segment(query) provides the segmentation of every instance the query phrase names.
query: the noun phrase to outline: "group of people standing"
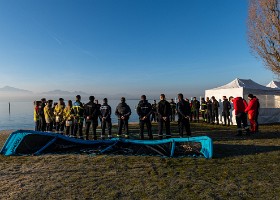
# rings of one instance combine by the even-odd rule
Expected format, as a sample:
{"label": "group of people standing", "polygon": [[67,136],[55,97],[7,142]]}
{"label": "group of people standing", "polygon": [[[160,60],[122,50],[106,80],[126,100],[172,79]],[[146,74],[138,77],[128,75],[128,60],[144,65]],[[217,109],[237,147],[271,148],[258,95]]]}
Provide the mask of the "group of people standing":
{"label": "group of people standing", "polygon": [[[252,94],[249,94],[248,97],[249,103],[244,99],[240,97],[229,97],[230,101],[232,102],[234,107],[236,120],[237,126],[237,132],[238,130],[237,136],[242,136],[242,128],[246,129],[246,134],[249,135],[252,133],[254,134],[254,133],[258,132],[258,120],[260,104],[258,98]],[[250,123],[250,128],[247,123],[247,118],[249,119]]]}
{"label": "group of people standing", "polygon": [[[112,138],[112,123],[111,116],[112,110],[108,102],[107,98],[103,98],[103,104],[98,104],[93,95],[89,97],[89,102],[85,104],[81,103],[81,96],[77,95],[74,104],[70,99],[66,105],[63,98],[59,98],[59,102],[54,104],[52,99],[47,101],[44,97],[39,101],[34,101],[34,111],[35,131],[46,131],[51,132],[55,129],[56,132],[70,136],[77,137],[83,139],[83,127],[85,127],[85,139],[88,140],[90,127],[92,127],[93,139],[96,140],[97,136],[96,130],[98,125],[98,121],[101,120],[101,139],[105,139],[105,131],[108,130],[108,138]],[[136,110],[139,117],[139,121],[140,133],[139,138],[144,140],[144,127],[147,126],[148,138],[153,139],[151,120],[157,121],[158,125],[158,138],[163,139],[163,129],[165,126],[166,138],[171,138],[170,121],[175,120],[175,112],[177,111],[178,115],[180,136],[183,136],[183,130],[186,130],[187,135],[191,135],[189,121],[191,111],[189,103],[183,99],[183,94],[178,95],[179,103],[165,101],[165,94],[161,94],[159,102],[152,105],[147,100],[145,95],[142,95]],[[131,114],[131,110],[124,97],[122,97],[120,102],[116,108],[115,114],[118,118],[118,128],[117,137],[121,137],[123,130],[125,131],[125,137],[129,138],[129,129],[128,122]]]}
{"label": "group of people standing", "polygon": [[102,138],[105,134],[106,127],[108,130],[108,138],[112,137],[111,129],[112,125],[111,120],[111,108],[108,104],[108,100],[104,97],[102,105],[98,104],[98,101],[93,101],[95,100],[94,96],[89,96],[89,102],[85,104],[81,103],[81,96],[77,95],[74,104],[70,99],[68,102],[67,107],[62,97],[57,104],[53,105],[53,100],[48,100],[47,102],[45,98],[35,102],[34,114],[35,128],[36,131],[45,131],[52,132],[54,128],[58,133],[60,133],[69,136],[77,137],[77,133],[79,134],[79,138],[83,139],[83,125],[85,121],[85,133],[86,137],[85,139],[89,140],[89,133],[90,127],[92,127],[93,135],[93,139],[97,139],[96,131],[98,124],[99,118],[101,122],[102,130],[101,136]]}
{"label": "group of people standing", "polygon": [[[34,102],[34,118],[36,131],[53,131],[54,128],[56,132],[70,136],[83,138],[83,129],[85,126],[85,140],[89,139],[90,126],[92,128],[93,138],[94,140],[98,139],[96,130],[100,120],[101,126],[101,139],[105,139],[105,131],[108,130],[108,138],[112,138],[112,121],[111,116],[112,110],[110,105],[108,105],[108,99],[104,97],[102,105],[98,103],[94,96],[89,96],[89,102],[85,104],[81,103],[81,96],[77,95],[74,103],[70,100],[65,104],[64,99],[60,97],[58,103],[53,104],[53,100],[47,100],[43,98],[39,101]],[[142,95],[136,110],[139,117],[139,128],[140,130],[139,139],[144,139],[144,127],[146,126],[149,139],[153,139],[152,127],[151,122],[154,121],[158,123],[158,139],[163,139],[163,129],[165,126],[165,138],[171,138],[170,122],[175,120],[175,115],[178,114],[178,130],[180,137],[183,137],[185,132],[187,136],[191,136],[190,121],[199,122],[200,114],[203,122],[219,124],[219,102],[213,97],[202,98],[200,103],[195,97],[190,101],[184,98],[181,92],[178,96],[178,101],[176,104],[172,99],[169,103],[165,98],[164,94],[160,94],[160,100],[157,104],[155,100],[153,104],[149,103],[145,95]],[[224,95],[222,104],[223,108],[222,115],[224,119],[224,125],[230,126],[230,111],[232,108],[231,104],[233,102],[238,130],[238,135],[242,135],[242,124],[248,135],[249,133],[249,128],[247,124],[247,114],[250,121],[251,128],[251,132],[258,132],[258,116],[259,102],[257,98],[251,94],[248,94],[249,104],[242,97],[230,97],[229,100]],[[121,137],[123,130],[125,131],[124,137],[129,138],[129,129],[128,122],[131,114],[131,110],[124,97],[122,97],[120,102],[116,108],[115,114],[118,118],[118,124],[117,137]]]}

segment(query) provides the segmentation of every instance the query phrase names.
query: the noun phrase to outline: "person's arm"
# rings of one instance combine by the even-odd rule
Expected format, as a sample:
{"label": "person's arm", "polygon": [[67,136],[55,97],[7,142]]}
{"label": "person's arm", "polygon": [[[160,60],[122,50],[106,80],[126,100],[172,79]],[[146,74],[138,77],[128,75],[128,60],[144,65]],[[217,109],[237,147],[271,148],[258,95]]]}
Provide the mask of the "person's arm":
{"label": "person's arm", "polygon": [[128,112],[123,116],[128,117],[131,115],[131,110],[129,106],[127,104],[127,110]]}
{"label": "person's arm", "polygon": [[115,115],[119,117],[121,117],[119,112],[118,109],[120,107],[117,106],[115,111]]}
{"label": "person's arm", "polygon": [[139,117],[142,117],[141,109],[140,104],[140,102],[137,107],[137,113]]}
{"label": "person's arm", "polygon": [[181,116],[185,118],[186,117],[182,110],[182,107],[179,102],[177,105],[177,111]]}
{"label": "person's arm", "polygon": [[146,116],[147,118],[151,115],[153,111],[152,112],[152,107],[150,103],[148,105],[148,109],[150,110]]}

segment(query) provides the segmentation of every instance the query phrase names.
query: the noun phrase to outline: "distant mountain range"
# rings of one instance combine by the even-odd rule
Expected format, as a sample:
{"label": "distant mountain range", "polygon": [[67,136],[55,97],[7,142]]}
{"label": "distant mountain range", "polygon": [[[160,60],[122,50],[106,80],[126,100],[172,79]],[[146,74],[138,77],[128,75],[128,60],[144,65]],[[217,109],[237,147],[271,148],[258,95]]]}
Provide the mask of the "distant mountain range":
{"label": "distant mountain range", "polygon": [[0,88],[0,92],[16,93],[21,92],[19,93],[24,93],[33,94],[33,92],[31,91],[17,88],[8,86],[4,86],[6,87]]}
{"label": "distant mountain range", "polygon": [[113,94],[91,94],[81,91],[76,91],[72,92],[58,89],[50,91],[45,92],[35,93],[31,91],[8,86],[4,86],[6,87],[0,88],[0,95],[1,99],[14,99],[20,97],[22,97],[19,99],[39,99],[43,97],[48,98],[57,98],[62,97],[66,99],[74,99],[77,94],[78,96],[78,94],[82,96],[82,99],[86,100],[89,96],[93,95],[97,98],[100,99],[106,97],[110,99],[120,99],[123,95],[127,99],[137,99],[140,97],[123,93]]}

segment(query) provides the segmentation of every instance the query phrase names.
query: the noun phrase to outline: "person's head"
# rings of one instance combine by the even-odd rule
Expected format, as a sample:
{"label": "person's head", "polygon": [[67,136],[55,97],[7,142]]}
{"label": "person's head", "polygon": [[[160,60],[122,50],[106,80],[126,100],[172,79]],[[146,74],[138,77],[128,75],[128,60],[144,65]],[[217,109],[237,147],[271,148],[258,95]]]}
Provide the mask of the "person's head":
{"label": "person's head", "polygon": [[81,96],[79,95],[76,96],[76,101],[80,101],[81,100]]}
{"label": "person's head", "polygon": [[53,102],[53,100],[48,100],[47,103],[49,106],[52,106]]}
{"label": "person's head", "polygon": [[142,95],[141,98],[141,100],[146,100],[146,95]]}
{"label": "person's head", "polygon": [[223,100],[226,100],[227,99],[226,96],[223,96]]}
{"label": "person's head", "polygon": [[95,100],[95,103],[98,104],[100,102],[97,100]]}
{"label": "person's head", "polygon": [[156,100],[154,100],[154,103],[156,103]]}
{"label": "person's head", "polygon": [[206,97],[206,101],[209,101],[211,99],[208,97]]}
{"label": "person's head", "polygon": [[171,103],[175,102],[174,101],[174,99],[171,99]]}
{"label": "person's head", "polygon": [[233,96],[232,96],[231,97],[230,95],[229,100],[231,103],[234,98]]}
{"label": "person's head", "polygon": [[164,100],[165,99],[165,95],[163,94],[160,95],[160,100]]}
{"label": "person's head", "polygon": [[249,101],[250,100],[254,98],[254,95],[253,94],[249,94],[248,97]]}
{"label": "person's head", "polygon": [[41,101],[42,103],[46,103],[46,99],[44,98],[42,98]]}
{"label": "person's head", "polygon": [[202,101],[206,100],[204,99],[206,98],[201,98]]}
{"label": "person's head", "polygon": [[125,103],[126,100],[125,97],[121,97],[121,103]]}
{"label": "person's head", "polygon": [[214,100],[215,100],[215,96],[212,96],[211,99]]}
{"label": "person's head", "polygon": [[185,101],[189,102],[189,99],[187,98],[185,98]]}
{"label": "person's head", "polygon": [[196,97],[193,97],[193,100],[196,100]]}
{"label": "person's head", "polygon": [[40,106],[41,102],[42,101],[36,101],[35,104],[36,106]]}
{"label": "person's head", "polygon": [[94,96],[90,96],[89,99],[89,100],[93,102],[95,99],[95,97]]}
{"label": "person's head", "polygon": [[106,98],[104,98],[103,101],[103,103],[108,103],[108,99]]}
{"label": "person's head", "polygon": [[62,104],[63,104],[64,100],[63,98],[59,98],[59,103]]}
{"label": "person's head", "polygon": [[70,100],[68,100],[68,106],[71,107],[72,107],[72,101]]}
{"label": "person's head", "polygon": [[180,93],[176,96],[178,96],[178,100],[180,101],[183,100],[183,95],[184,94]]}

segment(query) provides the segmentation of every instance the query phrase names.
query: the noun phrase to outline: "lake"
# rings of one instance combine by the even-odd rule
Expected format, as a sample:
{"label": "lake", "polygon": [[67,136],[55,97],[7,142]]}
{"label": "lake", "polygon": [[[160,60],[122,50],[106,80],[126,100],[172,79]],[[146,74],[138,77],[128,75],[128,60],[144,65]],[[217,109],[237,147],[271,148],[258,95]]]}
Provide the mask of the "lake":
{"label": "lake", "polygon": [[[9,115],[9,102],[0,102],[0,130],[8,130],[29,129],[33,130],[34,128],[33,113],[34,105],[33,107],[33,102],[10,102],[11,107],[11,111]],[[139,100],[127,100],[127,104],[130,106],[132,113],[129,122],[138,122],[138,116],[136,112],[135,108],[138,104]],[[109,104],[112,108],[112,115],[111,115],[113,123],[117,123],[117,118],[114,113],[115,113],[116,106],[117,106],[120,101],[121,100],[109,100]],[[148,102],[153,103],[151,100]],[[103,101],[99,101],[100,104]],[[82,101],[84,102],[82,103],[88,103],[86,102]]]}

